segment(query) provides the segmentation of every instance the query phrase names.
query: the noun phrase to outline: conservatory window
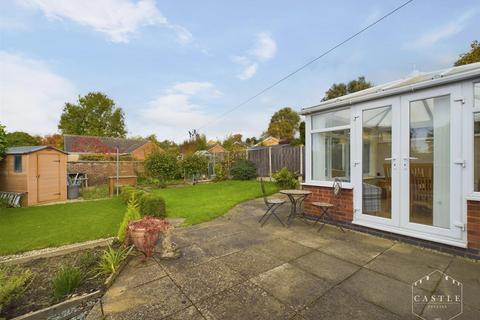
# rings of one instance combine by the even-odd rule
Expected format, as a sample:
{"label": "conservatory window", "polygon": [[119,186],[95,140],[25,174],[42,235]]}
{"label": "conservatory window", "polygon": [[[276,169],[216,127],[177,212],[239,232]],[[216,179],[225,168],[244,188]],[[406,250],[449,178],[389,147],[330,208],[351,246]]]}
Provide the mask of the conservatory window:
{"label": "conservatory window", "polygon": [[480,112],[478,113],[474,113],[474,191],[476,192],[480,192]]}
{"label": "conservatory window", "polygon": [[312,164],[312,180],[319,181],[331,181],[337,177],[344,181],[350,181],[350,109],[346,109],[337,111],[320,114],[312,116],[312,134],[311,138],[312,142],[312,152],[311,156]]}

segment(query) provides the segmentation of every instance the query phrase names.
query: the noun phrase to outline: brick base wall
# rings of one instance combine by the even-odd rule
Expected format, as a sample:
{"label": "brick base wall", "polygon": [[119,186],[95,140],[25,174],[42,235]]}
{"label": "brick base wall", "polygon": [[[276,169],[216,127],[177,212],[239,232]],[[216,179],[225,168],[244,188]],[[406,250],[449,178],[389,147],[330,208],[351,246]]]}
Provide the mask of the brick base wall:
{"label": "brick base wall", "polygon": [[468,247],[471,248],[480,249],[480,201],[467,200],[467,225],[468,243]]}
{"label": "brick base wall", "polygon": [[[88,178],[88,185],[92,186],[104,184],[108,183],[108,177],[116,175],[116,161],[69,161],[67,164],[67,173],[86,173]],[[120,166],[119,171],[121,176],[128,176],[137,175],[144,172],[144,165],[143,161],[119,161]]]}
{"label": "brick base wall", "polygon": [[[329,212],[332,216],[334,218],[339,221],[350,222],[353,220],[353,189],[342,189],[340,196],[335,201],[336,207],[329,210]],[[312,215],[320,215],[322,212],[320,208],[315,207],[310,203],[315,202],[333,202],[333,196],[332,187],[304,186],[303,189],[307,190],[312,192],[312,194],[306,198],[304,203],[305,207],[305,213]]]}

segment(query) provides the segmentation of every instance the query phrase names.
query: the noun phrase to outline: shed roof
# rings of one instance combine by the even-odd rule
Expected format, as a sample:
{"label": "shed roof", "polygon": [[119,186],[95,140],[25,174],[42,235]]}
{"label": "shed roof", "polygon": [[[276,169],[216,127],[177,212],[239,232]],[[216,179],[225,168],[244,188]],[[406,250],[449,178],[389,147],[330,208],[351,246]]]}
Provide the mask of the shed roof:
{"label": "shed roof", "polygon": [[143,139],[132,139],[109,137],[88,136],[74,135],[64,135],[64,150],[68,152],[79,153],[115,153],[117,145],[119,148],[119,153],[126,154],[130,153],[149,142],[149,140]]}
{"label": "shed roof", "polygon": [[445,84],[456,82],[473,78],[480,77],[480,62],[476,63],[429,72],[417,73],[408,77],[380,85],[323,102],[314,106],[303,108],[300,113],[304,115],[323,110],[341,107],[367,101],[400,94],[407,92],[411,92]]}
{"label": "shed roof", "polygon": [[13,155],[27,154],[39,151],[46,149],[52,149],[62,153],[67,153],[54,147],[43,145],[40,146],[29,146],[13,147],[7,148],[6,153],[6,154]]}

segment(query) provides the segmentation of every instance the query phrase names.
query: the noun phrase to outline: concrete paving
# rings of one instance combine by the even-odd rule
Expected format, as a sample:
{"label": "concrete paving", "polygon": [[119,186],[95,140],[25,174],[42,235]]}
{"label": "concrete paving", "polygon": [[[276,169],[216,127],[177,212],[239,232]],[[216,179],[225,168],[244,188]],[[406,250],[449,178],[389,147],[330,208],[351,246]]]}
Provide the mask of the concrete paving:
{"label": "concrete paving", "polygon": [[[300,220],[294,222],[289,228],[285,228],[272,217],[263,228],[257,222],[264,212],[263,200],[259,199],[240,204],[224,216],[208,223],[175,230],[174,239],[182,251],[182,256],[176,260],[162,260],[155,258],[143,264],[138,257],[133,258],[102,299],[104,317],[96,307],[90,318],[125,319],[308,319],[419,319],[412,314],[412,283],[437,269],[463,283],[463,314],[454,319],[480,319],[480,263],[446,254],[348,230],[343,233],[338,228],[326,225],[318,234],[317,228]],[[432,276],[429,281],[422,282],[416,289],[427,296],[448,292],[449,288],[442,288],[440,272],[438,279]],[[288,205],[279,211],[284,220],[288,214]],[[426,319],[436,317],[425,308],[423,315]]]}

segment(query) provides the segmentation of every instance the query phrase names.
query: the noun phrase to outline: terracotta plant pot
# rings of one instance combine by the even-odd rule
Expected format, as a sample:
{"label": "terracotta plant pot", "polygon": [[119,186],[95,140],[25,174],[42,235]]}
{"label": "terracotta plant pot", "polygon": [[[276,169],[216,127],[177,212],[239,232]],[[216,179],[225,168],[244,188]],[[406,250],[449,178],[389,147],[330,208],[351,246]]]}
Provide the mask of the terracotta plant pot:
{"label": "terracotta plant pot", "polygon": [[152,257],[154,249],[159,239],[160,233],[168,226],[168,222],[164,220],[151,217],[144,217],[143,219],[132,221],[130,221],[127,230],[129,240],[133,243],[137,250],[145,254],[146,257]]}

